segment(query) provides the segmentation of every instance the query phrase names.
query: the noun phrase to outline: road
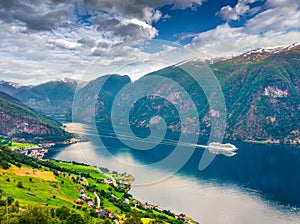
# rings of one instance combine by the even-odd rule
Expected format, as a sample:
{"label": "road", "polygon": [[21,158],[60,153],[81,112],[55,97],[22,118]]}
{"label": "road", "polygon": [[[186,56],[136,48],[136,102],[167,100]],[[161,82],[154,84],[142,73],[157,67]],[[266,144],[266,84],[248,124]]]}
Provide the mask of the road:
{"label": "road", "polygon": [[106,176],[110,179],[112,180],[114,187],[117,187],[118,186],[115,179],[110,175],[103,172],[102,173],[101,169],[98,167],[95,168],[102,174]]}
{"label": "road", "polygon": [[97,208],[100,208],[101,201],[100,198],[96,192],[94,192],[94,194],[97,199]]}

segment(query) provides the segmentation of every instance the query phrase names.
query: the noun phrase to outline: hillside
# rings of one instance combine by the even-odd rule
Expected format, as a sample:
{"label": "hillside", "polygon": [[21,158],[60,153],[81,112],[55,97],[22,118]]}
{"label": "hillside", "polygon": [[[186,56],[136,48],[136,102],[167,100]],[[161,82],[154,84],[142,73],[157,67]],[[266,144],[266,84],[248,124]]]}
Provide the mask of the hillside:
{"label": "hillside", "polygon": [[30,141],[37,142],[45,140],[49,140],[57,142],[65,141],[68,138],[70,138],[70,134],[66,133],[61,127],[60,123],[41,114],[24,105],[18,100],[4,93],[0,92],[0,134],[12,138],[17,138],[21,140],[25,140]]}
{"label": "hillside", "polygon": [[[262,51],[257,51],[219,62],[210,65],[221,85],[225,100],[227,111],[227,125],[225,137],[232,140],[251,141],[266,143],[273,143],[296,144],[300,144],[300,132],[299,128],[300,118],[300,46],[292,47],[270,52]],[[178,114],[175,107],[169,104],[167,100],[176,99],[175,105],[182,110],[184,115],[188,117],[187,121],[189,124],[185,132],[194,133],[196,129],[193,125],[195,117],[189,117],[192,106],[186,98],[171,85],[167,82],[151,83],[147,82],[147,76],[159,76],[166,77],[176,82],[186,90],[196,105],[200,119],[200,131],[201,135],[208,135],[210,131],[211,121],[220,111],[210,111],[205,94],[198,86],[196,82],[184,71],[180,67],[175,65],[149,74],[135,82],[131,88],[132,92],[123,94],[123,100],[129,101],[135,95],[142,95],[135,89],[157,89],[158,93],[162,92],[167,93],[166,101],[158,97],[149,96],[136,102],[131,112],[130,120],[132,125],[140,127],[148,127],[149,122],[152,117],[159,115],[167,121],[168,128],[173,131],[179,131],[181,127]]]}
{"label": "hillside", "polygon": [[[300,123],[300,92],[300,44],[293,45],[266,49],[257,49],[233,58],[216,61],[209,65],[219,81],[224,95],[227,111],[227,124],[225,136],[228,139],[254,142],[269,143],[300,144],[300,132],[298,124]],[[187,119],[187,128],[183,128],[185,132],[194,133],[197,129],[194,122],[196,118],[190,115],[192,106],[187,99],[181,92],[175,91],[174,87],[167,82],[147,82],[147,76],[160,76],[168,78],[176,82],[185,89],[196,105],[199,116],[200,126],[200,134],[206,136],[210,133],[211,121],[219,111],[209,111],[209,106],[207,102],[207,98],[196,82],[178,65],[174,65],[149,74],[132,83],[128,76],[111,75],[100,77],[90,82],[78,91],[74,100],[75,82],[50,82],[28,88],[20,88],[16,91],[11,87],[7,87],[16,97],[26,104],[53,117],[62,119],[71,118],[72,105],[75,113],[74,121],[92,122],[95,117],[99,127],[111,126],[111,107],[115,97],[123,86],[131,83],[130,91],[121,95],[120,102],[130,102],[135,96],[139,96],[144,89],[156,89],[160,92],[169,91],[165,100],[158,97],[149,96],[139,100],[132,107],[129,120],[131,125],[138,127],[147,127],[151,118],[159,115],[165,119],[171,131],[181,131],[181,125],[176,107],[180,107]],[[177,102],[174,106],[167,100],[173,99]],[[118,122],[122,125],[124,119],[120,117]],[[122,114],[115,111],[116,119]],[[188,63],[199,63],[196,59]],[[119,112],[124,112],[122,107]]]}
{"label": "hillside", "polygon": [[[176,224],[185,223],[184,220],[188,220],[192,223],[197,223],[185,216],[183,217],[177,216],[168,210],[162,210],[153,205],[142,203],[134,198],[127,192],[133,180],[132,176],[125,173],[119,174],[115,172],[111,172],[104,168],[97,168],[75,162],[71,163],[51,160],[47,161],[38,160],[16,153],[4,148],[0,148],[0,155],[2,159],[0,163],[0,223],[9,220],[9,223],[63,223],[67,224],[112,223],[116,220],[119,223],[131,224],[138,223],[172,223]],[[6,198],[8,205],[8,212],[4,209],[6,205]],[[111,179],[115,180],[116,184],[112,183]]]}
{"label": "hillside", "polygon": [[12,82],[8,82],[8,81],[1,80],[0,83],[0,91],[12,96],[13,95],[17,93],[17,92],[23,90],[21,89],[31,88],[28,86],[23,86],[20,84]]}
{"label": "hillside", "polygon": [[128,76],[112,75],[106,75],[108,76],[103,76],[91,81],[85,86],[76,93],[73,104],[73,109],[74,115],[73,119],[76,121],[85,122],[92,122],[95,117],[97,122],[105,123],[110,122],[110,113],[112,104],[116,96],[121,88],[132,81],[130,79]]}
{"label": "hillside", "polygon": [[235,58],[222,62],[213,65],[212,68],[221,83],[226,101],[228,112],[228,120],[227,137],[240,140],[261,140],[269,142],[295,144],[300,144],[300,134],[299,130],[300,116],[300,66],[299,62],[300,58],[300,46],[294,48],[281,51],[274,54],[256,54],[255,57],[250,55],[244,58],[240,57]]}
{"label": "hillside", "polygon": [[22,86],[19,84],[2,81],[0,84],[0,91],[4,92],[18,99],[23,103],[28,106],[53,118],[62,121],[71,120],[71,110],[74,94],[78,84],[78,80],[68,79],[52,81],[32,86]]}

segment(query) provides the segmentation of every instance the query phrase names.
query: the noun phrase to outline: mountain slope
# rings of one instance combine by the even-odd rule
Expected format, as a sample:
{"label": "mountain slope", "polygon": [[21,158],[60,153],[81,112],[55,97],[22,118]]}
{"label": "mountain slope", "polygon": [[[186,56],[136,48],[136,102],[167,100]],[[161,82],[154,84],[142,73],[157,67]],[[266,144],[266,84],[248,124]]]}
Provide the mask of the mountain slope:
{"label": "mountain slope", "polygon": [[63,80],[53,81],[37,85],[38,86],[32,86],[29,88],[21,88],[13,93],[12,96],[18,99],[22,102],[30,107],[47,115],[58,120],[71,120],[71,108],[75,91],[78,84],[77,80],[67,79]]}
{"label": "mountain slope", "polygon": [[[210,66],[219,81],[222,88],[227,109],[227,125],[225,137],[229,139],[247,141],[258,141],[274,143],[296,144],[300,144],[300,132],[299,128],[300,118],[300,46],[295,46],[290,48],[286,48],[272,52],[261,51],[262,53],[247,54],[247,57],[241,56],[223,61],[218,62]],[[172,66],[147,75],[149,76],[161,76],[166,77],[176,82],[186,90],[196,105],[200,119],[200,134],[207,135],[210,133],[211,121],[220,111],[210,111],[205,94],[202,91],[188,74],[177,66]],[[158,98],[154,99],[152,96],[142,99],[134,105],[130,119],[133,125],[140,127],[147,127],[151,118],[155,115],[159,115],[167,121],[169,129],[176,131],[180,131],[180,124],[173,107],[163,102],[158,103]],[[150,83],[145,81],[147,76],[144,76],[133,85],[142,85],[141,89],[158,88],[158,92],[164,92],[169,89],[166,99],[172,99],[176,98],[177,106],[187,115],[190,113],[192,106],[183,95],[167,83]],[[189,117],[190,126],[184,131],[192,133],[196,131],[193,125],[195,117]],[[128,93],[123,100],[130,98],[131,93]]]}
{"label": "mountain slope", "polygon": [[294,49],[262,57],[256,57],[252,60],[236,58],[228,61],[216,63],[212,68],[220,81],[225,95],[228,112],[228,128],[227,137],[235,139],[248,140],[266,140],[270,142],[292,143],[293,144],[300,143],[299,127],[300,119],[300,96],[299,92],[300,88],[300,67],[299,63],[300,57],[300,48]]}
{"label": "mountain slope", "polygon": [[10,95],[16,94],[14,93],[18,92],[19,88],[21,88],[23,87],[19,84],[11,82],[6,82],[8,81],[1,80],[0,83],[0,91]]}
{"label": "mountain slope", "polygon": [[73,119],[77,121],[84,122],[92,122],[94,117],[96,117],[96,121],[99,122],[106,123],[110,121],[110,112],[112,104],[116,95],[123,86],[131,82],[130,78],[128,76],[112,75],[107,75],[98,78],[89,82],[86,86],[77,91],[73,104],[73,110],[74,114]]}
{"label": "mountain slope", "polygon": [[[233,58],[219,61],[209,65],[219,81],[224,95],[227,111],[227,125],[225,137],[229,139],[247,141],[258,141],[274,143],[300,144],[300,132],[299,128],[300,118],[300,44],[295,45],[266,49],[257,49]],[[78,121],[91,122],[96,115],[96,122],[111,126],[111,107],[118,92],[124,86],[131,83],[130,91],[119,96],[120,102],[128,102],[136,96],[142,95],[140,90],[157,89],[157,93],[168,91],[165,100],[159,97],[147,96],[139,100],[132,106],[129,119],[131,125],[138,127],[148,127],[151,118],[161,117],[166,120],[169,129],[173,131],[181,131],[181,125],[176,107],[182,111],[186,118],[187,127],[182,131],[192,133],[196,132],[195,121],[196,117],[191,115],[192,105],[184,95],[168,82],[148,82],[147,77],[161,76],[176,82],[185,89],[195,104],[199,115],[200,129],[200,135],[209,135],[212,121],[218,115],[219,111],[210,111],[206,96],[203,91],[193,79],[177,65],[176,65],[148,74],[132,84],[129,77],[114,75],[101,77],[92,81],[78,91],[73,109],[76,113],[75,119]],[[75,84],[55,81],[26,89],[13,94],[19,99],[26,104],[53,117],[63,118],[68,114],[70,119],[75,89]],[[196,59],[185,63],[197,63]],[[176,101],[175,106],[171,104],[169,100]],[[118,123],[123,124],[124,119],[120,118]],[[119,108],[120,114],[125,110]],[[118,112],[115,112],[116,118],[118,118]],[[105,79],[108,80],[103,87]],[[96,106],[96,114],[94,109]]]}
{"label": "mountain slope", "polygon": [[41,114],[31,109],[23,104],[18,100],[4,93],[0,92],[0,134],[5,136],[28,140],[32,141],[45,140],[59,141],[63,141],[70,137],[70,135],[60,128],[61,124],[60,123]]}

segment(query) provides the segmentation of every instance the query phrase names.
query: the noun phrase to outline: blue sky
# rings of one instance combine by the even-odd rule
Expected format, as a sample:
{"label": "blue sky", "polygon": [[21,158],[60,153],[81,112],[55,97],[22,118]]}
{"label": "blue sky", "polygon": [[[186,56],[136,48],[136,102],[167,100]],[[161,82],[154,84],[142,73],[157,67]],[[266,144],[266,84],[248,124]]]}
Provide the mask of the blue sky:
{"label": "blue sky", "polygon": [[[224,1],[209,1],[205,2],[198,8],[193,10],[189,8],[182,10],[170,10],[171,6],[166,6],[161,9],[162,13],[170,16],[170,18],[161,20],[154,24],[154,25],[159,31],[157,38],[162,39],[173,41],[178,41],[183,42],[179,39],[185,34],[195,34],[203,32],[209,30],[214,29],[218,25],[224,23],[223,19],[215,14],[224,6],[229,5],[234,5],[238,1],[226,0]],[[183,43],[191,42],[191,38],[188,40]]]}
{"label": "blue sky", "polygon": [[32,84],[64,77],[90,79],[88,70],[91,66],[97,76],[115,72],[129,75],[135,79],[147,73],[181,61],[196,57],[203,59],[234,56],[256,48],[272,47],[300,42],[300,2],[295,0],[151,0],[54,0],[50,1],[36,0],[11,1],[0,0],[0,79]]}
{"label": "blue sky", "polygon": [[[165,6],[160,9],[163,14],[171,16],[167,19],[162,19],[152,25],[159,30],[158,36],[155,38],[162,39],[172,41],[177,41],[183,45],[191,42],[193,37],[202,32],[214,29],[219,25],[226,23],[227,21],[223,19],[221,15],[219,15],[220,10],[224,7],[229,6],[233,8],[238,4],[238,0],[224,0],[220,1],[214,0],[216,1],[205,1],[199,6],[195,9],[188,8],[183,10],[177,9],[172,11],[172,5]],[[238,19],[234,20],[228,21],[233,27],[240,27],[244,26],[248,19],[253,18],[256,13],[252,15],[244,15]],[[267,1],[258,1],[248,5],[252,8],[257,7],[261,7]]]}

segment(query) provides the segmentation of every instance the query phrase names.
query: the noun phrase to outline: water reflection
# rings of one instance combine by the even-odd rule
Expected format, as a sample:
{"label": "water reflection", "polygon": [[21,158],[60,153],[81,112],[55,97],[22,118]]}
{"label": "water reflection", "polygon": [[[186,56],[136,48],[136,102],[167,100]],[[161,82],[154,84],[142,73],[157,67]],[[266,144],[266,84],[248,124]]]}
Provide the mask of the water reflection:
{"label": "water reflection", "polygon": [[[178,212],[185,212],[202,223],[295,223],[300,223],[300,215],[298,209],[300,205],[300,194],[298,189],[300,185],[299,165],[300,161],[300,152],[298,148],[279,146],[270,146],[238,143],[234,143],[239,149],[238,154],[233,157],[217,156],[214,162],[204,171],[199,171],[198,164],[203,150],[197,149],[189,161],[177,174],[157,183],[142,186],[134,185],[131,192],[136,197],[143,201],[147,201]],[[157,151],[139,151],[126,148],[111,140],[109,151],[91,142],[84,142],[65,147],[52,150],[49,156],[53,158],[72,161],[73,160],[106,167],[112,170],[125,171],[134,175],[138,184],[149,178],[164,177],[169,175],[168,167],[154,167],[149,165],[169,153],[170,147],[162,144],[159,149],[161,154],[157,155]],[[87,126],[83,132],[89,132]]]}

